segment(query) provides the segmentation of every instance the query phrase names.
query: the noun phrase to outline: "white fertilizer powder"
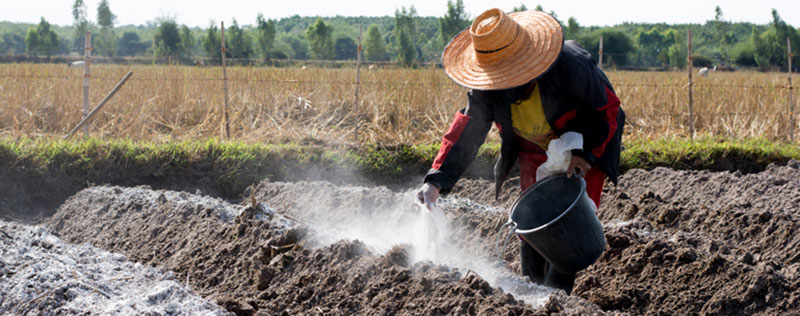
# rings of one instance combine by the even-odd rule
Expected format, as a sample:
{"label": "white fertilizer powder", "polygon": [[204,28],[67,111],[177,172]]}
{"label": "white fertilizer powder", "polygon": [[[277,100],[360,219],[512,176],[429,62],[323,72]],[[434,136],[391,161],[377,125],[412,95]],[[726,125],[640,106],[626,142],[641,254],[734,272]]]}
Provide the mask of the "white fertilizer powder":
{"label": "white fertilizer powder", "polygon": [[[414,193],[408,193],[395,196],[399,203],[370,212],[347,211],[348,208],[358,209],[358,205],[340,205],[338,210],[313,211],[314,216],[305,219],[321,240],[323,245],[331,244],[340,240],[360,240],[374,252],[382,255],[396,245],[410,245],[411,262],[429,261],[435,264],[456,268],[464,274],[470,271],[477,274],[494,286],[498,287],[535,307],[543,306],[555,289],[534,284],[505,268],[492,254],[475,249],[465,249],[453,243],[453,238],[460,238],[457,234],[449,229],[447,220],[441,210],[437,209],[430,211],[415,203]],[[455,207],[451,204],[467,203],[473,209],[477,203],[464,199],[453,200],[442,197],[438,204],[443,207]],[[494,212],[498,209],[483,206],[476,209]],[[415,212],[409,212],[408,208],[415,208]],[[398,194],[387,191],[387,195]]]}
{"label": "white fertilizer powder", "polygon": [[84,314],[88,311],[94,315],[229,315],[226,311],[198,296],[176,279],[173,273],[127,261],[125,256],[104,251],[86,244],[82,245],[67,244],[41,227],[9,223],[0,221],[0,315],[65,315]]}

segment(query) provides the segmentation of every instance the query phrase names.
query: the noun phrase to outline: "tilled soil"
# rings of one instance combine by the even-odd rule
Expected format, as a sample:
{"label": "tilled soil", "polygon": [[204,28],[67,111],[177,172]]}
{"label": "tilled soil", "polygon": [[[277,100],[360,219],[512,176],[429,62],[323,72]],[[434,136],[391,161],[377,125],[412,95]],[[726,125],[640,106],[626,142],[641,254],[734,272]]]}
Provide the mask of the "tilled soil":
{"label": "tilled soil", "polygon": [[[242,205],[232,205],[220,200],[191,194],[143,188],[93,187],[72,196],[44,225],[69,242],[86,243],[126,255],[131,260],[166,268],[188,278],[193,290],[238,314],[434,314],[554,314],[571,315],[616,313],[667,315],[699,314],[730,315],[799,315],[800,306],[798,217],[800,213],[800,162],[791,162],[755,174],[666,170],[632,170],[622,176],[618,187],[607,186],[599,213],[605,226],[608,249],[596,263],[580,273],[572,296],[528,283],[518,277],[517,241],[513,238],[503,250],[508,209],[519,191],[515,183],[507,184],[503,195],[496,201],[490,181],[465,179],[459,183],[452,194],[440,203],[450,228],[433,227],[434,232],[448,231],[446,240],[431,244],[430,219],[414,205],[411,192],[394,192],[388,189],[336,185],[325,182],[260,183]],[[493,255],[502,250],[502,261]]]}
{"label": "tilled soil", "polygon": [[[550,290],[519,282],[516,287],[540,293],[538,308],[491,285],[476,273],[426,261],[413,263],[408,244],[398,244],[382,250],[380,244],[367,245],[360,241],[344,240],[331,243],[331,230],[309,228],[305,220],[295,218],[301,211],[275,211],[258,202],[255,207],[232,205],[220,200],[180,192],[156,191],[145,188],[94,187],[82,191],[71,198],[44,224],[65,240],[76,243],[89,242],[97,246],[127,255],[132,260],[159,266],[176,272],[179,277],[185,276],[197,293],[213,300],[234,313],[241,315],[265,314],[387,315],[402,314],[471,314],[536,315],[562,312],[569,316],[590,313],[603,314],[598,308],[578,298],[559,295],[548,298]],[[345,187],[337,190],[356,194],[345,198],[345,205],[371,206],[393,203],[408,196],[383,189]],[[274,183],[265,186],[311,201],[299,193],[313,186],[318,193],[337,186],[327,183]],[[400,215],[405,211],[411,217],[419,211],[413,208],[391,208]],[[346,210],[372,210],[383,215],[391,209],[360,207]],[[334,212],[323,203],[318,211]],[[333,200],[332,195],[316,195]],[[281,209],[276,197],[275,210]]]}

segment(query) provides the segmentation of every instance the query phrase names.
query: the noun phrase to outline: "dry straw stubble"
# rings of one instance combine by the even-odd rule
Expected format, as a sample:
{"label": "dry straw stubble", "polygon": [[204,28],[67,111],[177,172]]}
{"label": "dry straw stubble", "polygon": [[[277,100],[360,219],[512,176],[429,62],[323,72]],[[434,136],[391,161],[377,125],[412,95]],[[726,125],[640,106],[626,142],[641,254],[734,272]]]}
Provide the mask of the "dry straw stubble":
{"label": "dry straw stubble", "polygon": [[[229,79],[232,137],[240,140],[265,142],[298,141],[312,139],[335,143],[350,142],[357,116],[354,110],[355,68],[295,68],[229,67]],[[94,105],[131,69],[135,75],[99,114],[91,129],[94,136],[143,140],[223,138],[224,134],[222,72],[220,67],[94,65],[92,71],[90,104]],[[386,68],[362,72],[361,87],[361,142],[386,144],[418,144],[438,142],[457,110],[466,104],[465,90],[451,82],[439,68],[409,69]],[[708,78],[698,77],[695,82],[696,127],[699,133],[737,138],[744,137],[762,137],[772,139],[786,139],[788,127],[788,92],[785,74],[748,72],[714,72]],[[10,136],[61,137],[80,120],[82,70],[60,65],[28,64],[0,64],[0,135]],[[627,137],[640,140],[688,135],[687,82],[685,72],[624,72],[609,71],[608,75],[616,90],[628,115]]]}

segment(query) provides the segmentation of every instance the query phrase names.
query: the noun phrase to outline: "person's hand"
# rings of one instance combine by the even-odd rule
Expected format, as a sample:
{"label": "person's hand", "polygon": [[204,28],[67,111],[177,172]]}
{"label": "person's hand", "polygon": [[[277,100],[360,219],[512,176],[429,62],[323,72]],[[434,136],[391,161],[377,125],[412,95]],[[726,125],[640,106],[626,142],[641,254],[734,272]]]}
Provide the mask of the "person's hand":
{"label": "person's hand", "polygon": [[573,174],[577,174],[581,176],[585,176],[587,172],[591,169],[591,165],[587,161],[581,157],[573,154],[567,170],[567,178],[571,178]]}
{"label": "person's hand", "polygon": [[432,210],[434,207],[439,195],[439,188],[429,183],[425,183],[420,189],[417,193],[417,198],[419,202],[425,206],[428,210]]}

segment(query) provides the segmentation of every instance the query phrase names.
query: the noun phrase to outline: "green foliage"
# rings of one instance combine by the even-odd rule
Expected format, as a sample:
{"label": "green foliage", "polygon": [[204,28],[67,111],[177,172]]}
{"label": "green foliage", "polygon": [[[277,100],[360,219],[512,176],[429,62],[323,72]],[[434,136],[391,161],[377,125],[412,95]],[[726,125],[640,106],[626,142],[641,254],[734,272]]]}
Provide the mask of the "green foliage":
{"label": "green foliage", "polygon": [[292,58],[299,59],[308,59],[309,48],[308,43],[305,37],[297,34],[282,34],[278,37],[279,45],[288,46],[290,51],[288,52]]}
{"label": "green foliage", "polygon": [[711,59],[705,56],[699,55],[693,55],[692,58],[692,66],[695,67],[712,67],[712,63]]}
{"label": "green foliage", "polygon": [[[528,9],[525,5],[524,3],[521,3],[519,7],[514,7],[512,10],[512,12],[517,12],[528,11]],[[541,8],[541,6],[537,6],[538,9],[542,9]],[[542,10],[538,10],[540,11]]]}
{"label": "green foliage", "polygon": [[366,39],[364,43],[364,54],[366,59],[372,61],[381,61],[386,60],[387,54],[385,42],[383,38],[377,25],[373,24],[368,27]]}
{"label": "green foliage", "polygon": [[103,0],[98,4],[97,18],[98,24],[100,27],[100,31],[94,41],[94,45],[99,55],[108,56],[116,56],[117,42],[114,30],[114,23],[116,16],[110,11],[107,0]]}
{"label": "green foliage", "polygon": [[222,56],[221,55],[221,45],[220,32],[213,20],[211,21],[208,28],[207,27],[206,35],[203,40],[203,47],[206,53],[206,56],[211,59],[215,63],[221,63]]}
{"label": "green foliage", "polygon": [[[685,65],[686,30],[690,28],[694,31],[693,53],[709,57],[713,65],[729,66],[735,63],[741,66],[759,65],[764,70],[783,70],[786,66],[786,37],[790,37],[796,52],[800,42],[798,30],[781,19],[777,12],[772,12],[771,22],[763,25],[726,21],[720,8],[703,24],[625,23],[612,27],[633,39],[634,49],[625,62],[626,67],[641,68],[679,68]],[[399,22],[399,14],[376,17],[351,17],[337,16],[324,19],[326,26],[331,29],[335,59],[336,39],[348,37],[355,39],[360,25],[377,27],[372,50],[369,46],[370,30],[366,31],[364,46],[365,58],[369,60],[398,60],[409,66],[416,61],[438,60],[443,44],[443,38],[452,37],[442,33],[443,21],[459,11],[459,2],[455,0],[442,17],[420,17],[413,14],[413,32],[403,31],[405,21]],[[258,19],[252,28],[244,26],[242,30],[251,42],[251,56],[267,57],[265,51],[274,55],[268,57],[306,59],[309,55],[309,44],[306,38],[306,30],[316,22],[317,17],[294,16],[271,21],[263,20],[261,24],[273,22],[274,31],[271,49],[263,49],[271,34],[259,30]],[[114,26],[114,18],[105,0],[104,10],[98,10],[98,30],[93,33],[98,54],[113,55],[116,48],[118,55],[134,56],[155,53],[138,47],[139,43],[153,43],[159,24],[153,21],[141,26]],[[84,30],[92,27],[86,16],[86,0],[71,0],[73,22],[68,26],[50,25],[57,36],[58,45],[50,54],[68,54],[70,50],[82,52]],[[0,22],[1,54],[43,54],[38,47],[28,48],[25,42],[28,29],[37,26],[23,23]],[[592,54],[597,48],[586,42],[602,27],[582,26],[572,17],[564,22],[565,38],[579,40]],[[107,25],[116,33],[134,32],[140,37],[137,41],[129,35],[124,43],[121,38],[103,32],[102,25]],[[207,29],[193,29],[196,45],[202,42],[201,49],[194,49],[195,54],[204,49]],[[211,56],[217,63],[220,58],[217,50]],[[793,65],[800,68],[800,61],[796,56]],[[647,36],[658,37],[659,41],[648,41]],[[528,10],[523,5],[516,10]],[[607,63],[610,56],[603,56]],[[622,66],[615,59],[616,66]]]}
{"label": "green foliage", "polygon": [[236,20],[233,19],[232,23],[226,34],[226,57],[237,58],[250,58],[253,53],[252,42],[250,38],[239,26]]}
{"label": "green foliage", "polygon": [[177,57],[180,52],[181,46],[181,35],[177,24],[173,18],[162,18],[158,21],[159,25],[153,43],[155,56],[170,56]]}
{"label": "green foliage", "polygon": [[[788,65],[786,44],[787,38],[793,43],[800,43],[800,36],[794,28],[783,21],[776,10],[772,9],[772,14],[773,20],[769,29],[759,34],[753,29],[751,35],[751,40],[754,50],[754,60],[761,70],[768,70],[774,66],[786,69]],[[793,65],[796,65],[796,56],[793,60]]]}
{"label": "green foliage", "polygon": [[353,39],[349,37],[343,36],[345,37],[338,37],[335,42],[335,60],[353,60],[357,58],[357,45]]}
{"label": "green foliage", "polygon": [[685,68],[688,63],[688,48],[685,42],[677,41],[667,49],[667,59],[666,63],[671,67],[679,69]]}
{"label": "green foliage", "polygon": [[677,169],[712,170],[729,170],[733,167],[748,172],[763,170],[768,164],[800,159],[800,147],[790,144],[784,144],[773,142],[763,139],[737,139],[711,138],[698,138],[693,141],[686,139],[661,139],[653,141],[642,141],[626,142],[620,158],[620,167],[623,172],[635,168],[652,168],[660,166],[669,167]]}
{"label": "green foliage", "polygon": [[125,31],[122,36],[118,42],[117,52],[119,56],[130,56],[141,55],[153,44],[143,41],[137,33],[132,31]]}
{"label": "green foliage", "polygon": [[308,42],[312,59],[323,60],[332,59],[336,54],[332,33],[332,29],[327,26],[321,18],[317,18],[316,22],[312,25],[310,25],[306,31],[306,38]]}
{"label": "green foliage", "polygon": [[33,56],[37,56],[39,49],[39,38],[37,30],[34,26],[28,29],[25,39],[26,51],[28,55]]}
{"label": "green foliage", "polygon": [[565,40],[566,39],[578,40],[578,36],[581,30],[581,28],[577,21],[574,17],[570,17],[568,20],[567,26],[564,31]]}
{"label": "green foliage", "polygon": [[58,50],[59,42],[57,34],[51,29],[51,25],[42,17],[38,26],[29,28],[25,38],[25,43],[28,54],[34,56],[41,54],[46,55],[48,59],[52,56],[52,54]]}
{"label": "green foliage", "polygon": [[755,58],[755,49],[752,42],[748,41],[749,42],[743,42],[737,43],[731,51],[731,55],[735,64],[740,66],[751,67],[756,67],[757,65]]}
{"label": "green foliage", "polygon": [[116,17],[111,11],[108,4],[107,0],[101,0],[98,6],[97,17],[97,21],[98,25],[102,28],[113,28]]}
{"label": "green foliage", "polygon": [[627,63],[629,54],[634,51],[634,47],[632,39],[624,33],[618,30],[610,28],[603,28],[595,31],[579,38],[579,43],[590,51],[597,60],[597,53],[599,46],[599,41],[601,34],[603,37],[604,45],[603,49],[604,53],[604,62],[609,62],[616,66],[623,66]]}
{"label": "green foliage", "polygon": [[89,23],[87,17],[87,7],[83,0],[75,0],[72,9],[73,21],[73,25],[74,49],[79,52],[83,53],[85,45],[85,39],[86,33],[89,29]]}
{"label": "green foliage", "polygon": [[417,41],[417,36],[416,19],[417,15],[416,10],[412,5],[408,10],[404,7],[395,11],[395,27],[394,31],[395,45],[395,49],[397,53],[397,62],[406,67],[412,66],[416,58],[417,52],[415,45]]}
{"label": "green foliage", "polygon": [[180,40],[181,38],[180,47],[181,55],[185,58],[192,58],[192,52],[196,44],[196,41],[194,37],[193,33],[189,27],[185,25],[182,25],[180,31]]}
{"label": "green foliage", "polygon": [[448,0],[447,5],[447,11],[445,15],[439,19],[439,38],[440,47],[444,47],[453,37],[463,30],[469,27],[471,23],[468,14],[467,14],[462,0],[456,0],[455,5],[452,1]]}
{"label": "green foliage", "polygon": [[93,45],[96,49],[98,54],[102,56],[115,56],[117,53],[117,40],[113,29],[101,29],[98,35],[94,40],[94,45]]}
{"label": "green foliage", "polygon": [[[293,144],[274,144],[231,142],[217,140],[146,142],[122,139],[104,140],[94,138],[84,141],[40,140],[0,138],[0,164],[6,167],[4,176],[8,174],[15,183],[14,175],[25,178],[20,185],[36,185],[38,190],[51,193],[61,192],[64,199],[75,192],[63,192],[64,178],[76,191],[88,183],[108,183],[118,185],[134,185],[172,179],[200,182],[225,197],[240,196],[246,187],[268,176],[273,181],[297,180],[297,174],[289,171],[320,167],[331,172],[354,172],[379,179],[420,176],[428,169],[438,150],[438,144],[433,145],[385,147],[369,144],[354,148],[343,148]],[[783,144],[760,139],[742,139],[698,138],[694,140],[682,139],[668,139],[633,141],[626,141],[619,161],[623,172],[635,168],[652,168],[661,166],[679,169],[739,170],[753,172],[765,169],[770,164],[800,159],[800,147],[790,144]],[[478,161],[489,166],[498,156],[500,146],[496,143],[487,143],[480,147]]]}
{"label": "green foliage", "polygon": [[275,24],[273,20],[266,20],[263,15],[264,14],[258,13],[256,24],[257,28],[257,41],[259,50],[265,61],[269,59],[274,43],[276,33],[276,29]]}

